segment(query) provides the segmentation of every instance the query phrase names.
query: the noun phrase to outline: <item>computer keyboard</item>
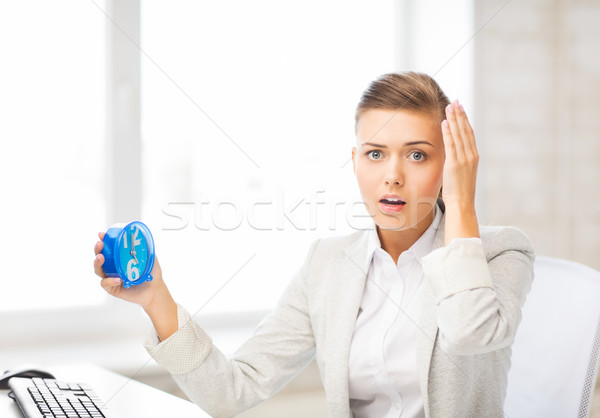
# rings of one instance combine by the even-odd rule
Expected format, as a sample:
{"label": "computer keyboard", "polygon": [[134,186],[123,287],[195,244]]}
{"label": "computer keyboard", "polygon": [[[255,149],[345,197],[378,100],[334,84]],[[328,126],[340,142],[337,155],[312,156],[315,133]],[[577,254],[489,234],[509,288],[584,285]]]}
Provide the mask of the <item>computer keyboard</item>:
{"label": "computer keyboard", "polygon": [[81,383],[66,383],[55,379],[29,378],[11,378],[8,385],[12,390],[12,396],[18,404],[25,418],[110,418],[107,408],[103,406],[103,402],[88,385]]}

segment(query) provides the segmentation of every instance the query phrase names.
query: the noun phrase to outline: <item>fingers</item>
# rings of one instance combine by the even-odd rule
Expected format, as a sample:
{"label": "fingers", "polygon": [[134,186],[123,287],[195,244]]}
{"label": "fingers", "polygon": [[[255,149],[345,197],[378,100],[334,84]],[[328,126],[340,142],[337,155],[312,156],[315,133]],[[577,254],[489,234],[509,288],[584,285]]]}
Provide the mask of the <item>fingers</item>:
{"label": "fingers", "polygon": [[98,235],[101,241],[97,241],[94,247],[95,256],[94,261],[94,270],[96,275],[102,278],[101,283],[100,283],[103,289],[112,295],[121,285],[121,278],[117,277],[108,277],[103,269],[103,265],[105,261],[104,255],[101,253],[104,245],[103,240],[106,232],[99,232]]}
{"label": "fingers", "polygon": [[106,277],[101,280],[101,285],[103,289],[109,293],[113,293],[115,290],[121,286],[121,279],[118,277]]}
{"label": "fingers", "polygon": [[446,148],[447,155],[453,156],[459,161],[476,159],[478,157],[474,134],[466,114],[462,105],[456,100],[446,107],[447,124],[442,126],[443,137]]}
{"label": "fingers", "polygon": [[457,124],[461,133],[461,136],[466,157],[472,156],[473,154],[477,154],[477,151],[475,141],[475,136],[473,130],[469,121],[466,113],[462,105],[456,99],[455,104],[455,112]]}
{"label": "fingers", "polygon": [[103,246],[103,241],[97,241],[94,247],[94,251],[96,255],[100,254],[102,252]]}
{"label": "fingers", "polygon": [[446,119],[448,123],[449,128],[451,135],[447,138],[451,140],[451,144],[457,159],[460,160],[464,157],[464,147],[460,128],[459,127],[457,119],[457,114],[458,106],[454,103],[450,103],[446,108]]}
{"label": "fingers", "polygon": [[105,260],[103,255],[101,254],[97,254],[94,260],[94,270],[96,275],[102,278],[106,278],[107,277],[102,266],[103,265]]}
{"label": "fingers", "polygon": [[[103,247],[103,241],[97,241],[94,247],[95,256],[94,263],[94,268],[95,274],[102,278],[107,277],[102,266],[105,260],[103,255],[101,254]],[[100,239],[103,239],[105,233],[101,232],[97,235],[99,235]]]}
{"label": "fingers", "polygon": [[103,240],[105,233],[103,232],[99,232],[98,235],[101,241],[97,241],[94,247],[95,256],[94,263],[94,268],[95,274],[102,278],[107,277],[102,266],[105,260],[104,257],[101,253],[103,249]]}
{"label": "fingers", "polygon": [[445,154],[446,161],[456,160],[456,155],[455,146],[447,119],[442,122],[442,130],[444,146]]}

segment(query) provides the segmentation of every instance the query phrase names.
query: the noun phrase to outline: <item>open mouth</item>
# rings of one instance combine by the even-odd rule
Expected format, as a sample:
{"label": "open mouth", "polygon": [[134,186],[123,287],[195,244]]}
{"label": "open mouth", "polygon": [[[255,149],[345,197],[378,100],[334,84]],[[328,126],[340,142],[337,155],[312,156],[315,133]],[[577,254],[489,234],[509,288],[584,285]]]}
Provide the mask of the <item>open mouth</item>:
{"label": "open mouth", "polygon": [[380,202],[387,205],[404,205],[407,203],[399,199],[381,199]]}
{"label": "open mouth", "polygon": [[406,204],[406,202],[398,198],[388,197],[390,198],[384,198],[379,201],[379,205],[380,209],[383,213],[394,214],[402,211]]}

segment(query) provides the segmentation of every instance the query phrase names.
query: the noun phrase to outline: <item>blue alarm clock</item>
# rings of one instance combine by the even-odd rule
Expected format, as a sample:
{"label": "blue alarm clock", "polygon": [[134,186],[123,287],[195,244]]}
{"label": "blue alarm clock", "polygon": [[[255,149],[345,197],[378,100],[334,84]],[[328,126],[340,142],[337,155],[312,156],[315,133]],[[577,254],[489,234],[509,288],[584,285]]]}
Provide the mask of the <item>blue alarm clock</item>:
{"label": "blue alarm clock", "polygon": [[135,221],[128,224],[116,224],[111,226],[106,233],[103,240],[104,245],[102,252],[105,258],[103,267],[105,272],[108,277],[120,277],[125,288],[129,288],[133,285],[138,285],[152,280],[151,272],[154,264],[155,254],[153,237],[148,227],[143,222]]}

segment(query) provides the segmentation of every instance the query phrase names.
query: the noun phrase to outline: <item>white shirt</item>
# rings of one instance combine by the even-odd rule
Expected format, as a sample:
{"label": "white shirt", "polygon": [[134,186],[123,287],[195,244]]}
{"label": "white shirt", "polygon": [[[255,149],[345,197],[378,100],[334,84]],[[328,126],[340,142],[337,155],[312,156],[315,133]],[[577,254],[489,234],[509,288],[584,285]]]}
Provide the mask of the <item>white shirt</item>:
{"label": "white shirt", "polygon": [[417,418],[424,417],[423,402],[419,384],[416,361],[416,339],[418,330],[417,325],[420,305],[419,301],[423,279],[421,259],[432,251],[434,240],[442,215],[438,207],[431,225],[413,245],[399,256],[397,266],[389,254],[382,249],[375,225],[369,235],[365,272],[368,267],[367,279],[351,343],[349,359],[349,384],[350,406],[355,418],[376,417],[404,417]]}

